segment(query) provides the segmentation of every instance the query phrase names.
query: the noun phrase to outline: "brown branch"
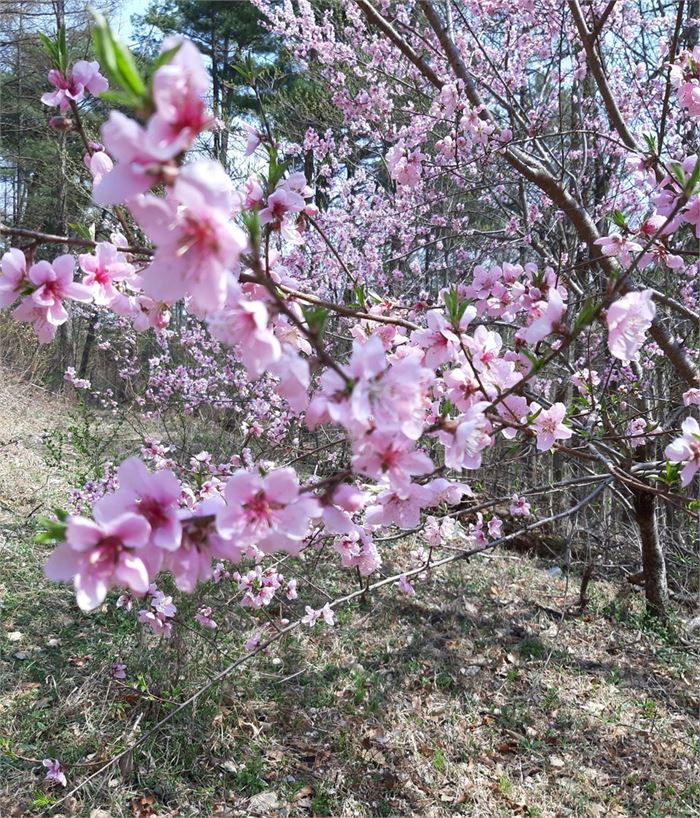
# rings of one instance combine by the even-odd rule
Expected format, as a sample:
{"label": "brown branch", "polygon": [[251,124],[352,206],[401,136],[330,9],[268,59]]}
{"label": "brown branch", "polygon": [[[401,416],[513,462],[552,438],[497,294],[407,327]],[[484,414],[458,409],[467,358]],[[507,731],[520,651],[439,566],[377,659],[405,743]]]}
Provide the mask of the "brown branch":
{"label": "brown branch", "polygon": [[610,0],[598,21],[596,22],[594,27],[590,34],[592,42],[596,41],[600,34],[609,16],[617,3],[617,0]]}
{"label": "brown branch", "polygon": [[444,84],[437,75],[415,50],[401,37],[395,29],[372,5],[368,0],[355,0],[356,5],[361,9],[368,21],[383,33],[407,58],[437,90],[441,90]]}
{"label": "brown branch", "polygon": [[[0,235],[5,235],[31,239],[33,244],[52,243],[86,248],[87,249],[92,249],[97,245],[96,241],[51,234],[31,230],[23,228],[11,227],[0,223]],[[138,246],[127,246],[118,248],[122,252],[150,256],[155,252],[151,249]]]}
{"label": "brown branch", "polygon": [[595,40],[589,31],[582,11],[577,0],[568,0],[568,5],[573,17],[576,28],[585,50],[588,64],[602,98],[611,126],[615,129],[626,146],[635,152],[639,149],[622,116],[612,93],[594,45]]}

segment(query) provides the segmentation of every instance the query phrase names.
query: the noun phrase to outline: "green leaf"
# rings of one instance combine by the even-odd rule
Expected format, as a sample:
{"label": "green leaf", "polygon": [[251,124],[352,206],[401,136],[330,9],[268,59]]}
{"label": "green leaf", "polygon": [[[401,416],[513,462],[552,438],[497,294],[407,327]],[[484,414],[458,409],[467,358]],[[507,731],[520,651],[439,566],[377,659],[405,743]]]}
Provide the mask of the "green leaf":
{"label": "green leaf", "polygon": [[531,363],[534,371],[538,371],[542,365],[540,360],[531,352],[525,348],[522,348],[521,351],[528,359]]}
{"label": "green leaf", "polygon": [[[112,37],[118,67],[121,73],[122,81],[122,86],[125,90],[129,90],[138,97],[142,98],[146,98],[146,86],[130,50],[121,43]],[[111,37],[111,30],[108,31]]]}
{"label": "green leaf", "polygon": [[367,298],[364,285],[360,284],[353,285],[353,302],[350,306],[363,310],[361,311],[366,311],[367,305]]}
{"label": "green leaf", "polygon": [[626,225],[625,218],[621,211],[615,210],[610,218],[613,223],[620,228],[625,229]]}
{"label": "green leaf", "polygon": [[302,311],[304,318],[311,333],[320,338],[324,332],[328,317],[328,311],[322,307],[303,306]]}
{"label": "green leaf", "polygon": [[159,68],[166,64],[168,64],[179,50],[181,46],[181,42],[174,47],[161,52],[158,56],[150,65],[150,69],[153,73]]}
{"label": "green leaf", "polygon": [[260,237],[260,226],[259,217],[257,211],[243,211],[241,214],[241,219],[250,236],[250,242],[252,247],[256,247],[259,245]]}
{"label": "green leaf", "polygon": [[58,30],[58,47],[57,47],[59,58],[59,66],[61,71],[65,74],[67,73],[68,61],[68,54],[66,40],[66,32],[65,25],[61,25]]}
{"label": "green leaf", "polygon": [[642,134],[643,138],[645,142],[650,153],[656,153],[657,147],[656,136],[651,134]]}
{"label": "green leaf", "polygon": [[137,97],[131,93],[124,91],[107,90],[99,95],[102,100],[126,107],[133,108],[141,106],[143,102],[142,98]]}
{"label": "green leaf", "polygon": [[684,193],[688,196],[693,194],[700,178],[700,153],[699,153],[694,166],[693,170],[684,187]]}
{"label": "green leaf", "polygon": [[685,187],[685,173],[682,166],[680,162],[671,162],[670,167],[672,176],[676,179],[683,188]]}
{"label": "green leaf", "polygon": [[127,95],[121,99],[122,103],[128,98],[135,101],[135,107],[139,107],[145,104],[147,100],[147,91],[146,86],[130,50],[115,38],[104,16],[94,11],[95,23],[93,30],[93,43],[96,54],[104,71],[113,85],[121,89]]}
{"label": "green leaf", "polygon": [[40,42],[51,59],[54,68],[60,70],[60,59],[58,49],[55,43],[54,43],[43,33],[39,31],[38,35]]}
{"label": "green leaf", "polygon": [[577,330],[589,324],[594,320],[598,313],[600,306],[595,298],[588,298],[584,303],[577,317],[574,325],[574,329]]}
{"label": "green leaf", "polygon": [[67,526],[67,514],[61,510],[55,510],[60,520],[55,520],[45,517],[40,517],[38,520],[39,529],[35,537],[35,542],[38,544],[50,545],[59,543],[65,541],[65,537]]}
{"label": "green leaf", "polygon": [[[94,241],[94,236],[86,225],[78,223],[70,223],[68,226],[78,237],[88,241]],[[93,227],[94,230],[94,224]]]}

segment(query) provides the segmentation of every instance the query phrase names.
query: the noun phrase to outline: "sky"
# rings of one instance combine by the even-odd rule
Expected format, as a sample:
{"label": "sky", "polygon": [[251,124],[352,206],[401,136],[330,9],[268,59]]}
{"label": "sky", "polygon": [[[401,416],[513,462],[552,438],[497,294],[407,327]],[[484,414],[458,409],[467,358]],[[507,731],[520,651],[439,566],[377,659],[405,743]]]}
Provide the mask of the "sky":
{"label": "sky", "polygon": [[119,15],[110,21],[113,27],[118,33],[121,40],[128,44],[132,33],[131,16],[135,14],[143,14],[149,4],[149,0],[120,0],[119,7]]}

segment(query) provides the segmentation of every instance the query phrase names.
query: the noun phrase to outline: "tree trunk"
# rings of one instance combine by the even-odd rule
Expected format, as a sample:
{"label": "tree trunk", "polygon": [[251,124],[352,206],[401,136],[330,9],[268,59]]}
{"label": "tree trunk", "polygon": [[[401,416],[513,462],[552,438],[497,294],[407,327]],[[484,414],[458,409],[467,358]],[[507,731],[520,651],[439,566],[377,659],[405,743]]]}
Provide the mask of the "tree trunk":
{"label": "tree trunk", "polygon": [[87,330],[81,357],[78,373],[78,378],[85,379],[88,369],[91,351],[95,340],[96,334],[95,330],[96,318],[92,317],[90,320]]}
{"label": "tree trunk", "polygon": [[656,517],[656,508],[655,496],[651,492],[639,491],[633,491],[633,502],[636,522],[639,528],[647,614],[664,621],[667,617],[667,607],[668,593],[665,561],[663,551],[660,545]]}

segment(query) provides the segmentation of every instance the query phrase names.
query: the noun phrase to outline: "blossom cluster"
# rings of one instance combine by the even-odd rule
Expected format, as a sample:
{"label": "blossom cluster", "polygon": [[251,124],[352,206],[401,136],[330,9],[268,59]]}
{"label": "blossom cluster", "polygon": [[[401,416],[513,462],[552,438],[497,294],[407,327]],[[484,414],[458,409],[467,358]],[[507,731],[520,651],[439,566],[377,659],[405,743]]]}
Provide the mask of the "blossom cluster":
{"label": "blossom cluster", "polygon": [[[16,247],[2,257],[0,306],[14,306],[14,317],[33,322],[41,341],[49,341],[68,316],[64,301],[90,302],[131,322],[136,330],[156,329],[162,354],[153,356],[141,407],[185,393],[188,411],[213,400],[218,407],[235,405],[253,380],[261,384],[241,425],[255,438],[268,426],[273,440],[281,441],[292,421],[310,430],[337,426],[349,456],[329,479],[303,482],[293,467],[257,464],[248,447],[221,469],[203,457],[190,464],[198,484],[194,489],[181,482],[166,451],[154,445],[143,454],[157,469],[152,473],[138,457],[125,460],[102,492],[95,490],[91,516],[69,516],[64,537],[45,568],[49,578],[74,582],[79,606],[87,611],[101,604],[113,586],[150,599],[139,620],[156,632],[167,636],[176,608],[153,584],[162,570],[170,572],[177,588],[185,592],[228,571],[213,566],[252,557],[256,568],[231,574],[247,607],[265,608],[278,591],[293,600],[297,586],[259,561],[280,551],[296,556],[328,540],[344,566],[368,577],[382,565],[376,534],[384,528],[418,529],[429,510],[456,504],[473,494],[461,472],[478,470],[500,441],[538,452],[569,451],[578,437],[601,433],[602,422],[592,409],[595,389],[602,383],[618,383],[619,412],[641,391],[633,365],[653,366],[647,335],[656,319],[655,291],[611,282],[609,299],[592,304],[580,322],[581,294],[559,264],[468,262],[468,255],[454,256],[468,271],[459,283],[422,292],[407,306],[373,295],[369,285],[400,286],[419,269],[415,258],[387,273],[382,254],[353,224],[352,211],[375,213],[380,245],[390,239],[400,258],[418,236],[444,250],[428,230],[465,230],[468,220],[440,214],[431,184],[446,169],[508,150],[513,130],[498,127],[489,110],[466,99],[464,82],[446,83],[423,114],[393,131],[384,161],[397,190],[391,199],[360,168],[353,179],[332,179],[333,189],[352,216],[318,209],[312,184],[301,171],[287,172],[271,139],[249,126],[246,155],[265,147],[269,162],[267,174],[252,175],[237,191],[219,161],[188,160],[188,151],[217,124],[206,105],[211,82],[200,53],[190,41],[172,37],[163,43],[164,61],[155,72],[143,122],[114,110],[85,156],[97,205],[121,205],[152,246],[139,255],[119,233],[78,257],[83,280],[73,281],[75,261],[68,255],[30,265]],[[619,230],[595,241],[602,256],[616,259],[625,276],[653,265],[680,271],[684,259],[670,247],[670,236],[687,225],[697,228],[700,194],[687,188],[696,163],[687,159],[674,174],[651,180],[643,162],[633,169],[638,187],[650,186],[654,212],[635,227],[616,217]],[[323,337],[324,323],[334,305],[316,295],[312,259],[331,241],[357,263],[359,278],[353,280],[361,310],[343,309],[337,325],[352,338],[348,355],[335,353]],[[575,390],[586,415],[582,422],[551,381],[537,377],[542,360],[571,344],[583,326],[592,326],[589,342],[604,362],[597,368],[592,356],[575,358],[565,388]],[[424,538],[434,548],[455,537],[484,548],[503,534],[500,515],[480,513],[461,531],[429,515]],[[365,134],[393,108],[387,87],[380,87],[375,97],[338,90],[334,96],[355,135]],[[308,130],[301,145],[287,145],[287,159],[310,150],[328,178],[349,149],[332,135]],[[97,66],[76,64],[70,77],[52,75],[58,106],[103,88]],[[699,468],[695,420],[689,417],[665,456],[682,465],[681,480],[686,486]],[[178,341],[196,359],[196,378],[184,366],[170,367],[168,311],[183,300],[188,317]],[[353,55],[339,46],[331,27],[308,18],[305,4],[298,13],[326,45],[319,50],[329,67]],[[638,415],[624,418],[630,449],[641,448],[660,427]],[[402,222],[413,207],[431,218],[414,234]],[[510,515],[527,517],[532,509],[524,497],[514,495]],[[298,26],[294,11],[268,9],[271,20]],[[211,609],[202,605],[197,620],[203,628],[216,629]],[[332,609],[307,610],[307,621],[332,621]],[[541,127],[536,111],[527,113],[526,132],[533,137]],[[527,220],[537,222],[546,203],[539,199],[528,207]],[[451,123],[437,141],[430,133],[434,120]],[[82,390],[90,387],[70,369],[66,379]],[[375,60],[394,59],[377,43]],[[224,387],[234,385],[240,395],[228,399]],[[321,296],[333,295],[326,275]],[[503,234],[515,235],[519,227],[508,223]],[[361,32],[365,24],[349,10]]]}

